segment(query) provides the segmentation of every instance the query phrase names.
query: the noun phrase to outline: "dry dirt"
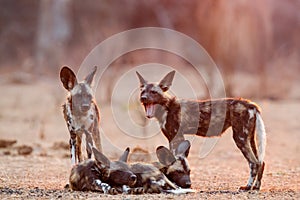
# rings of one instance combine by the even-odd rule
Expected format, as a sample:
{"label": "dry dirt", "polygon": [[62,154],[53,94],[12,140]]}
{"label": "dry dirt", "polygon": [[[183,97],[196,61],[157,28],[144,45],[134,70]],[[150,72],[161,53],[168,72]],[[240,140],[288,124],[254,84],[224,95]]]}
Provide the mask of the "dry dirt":
{"label": "dry dirt", "polygon": [[[300,150],[300,125],[299,121],[300,101],[287,100],[281,101],[274,101],[260,100],[256,102],[262,107],[267,133],[266,166],[261,191],[239,192],[238,187],[246,184],[249,172],[246,161],[235,145],[231,137],[231,130],[227,131],[208,155],[200,158],[199,151],[205,139],[189,137],[193,141],[189,160],[191,167],[192,186],[197,192],[193,194],[179,195],[162,194],[150,195],[111,195],[89,192],[74,192],[65,190],[64,186],[67,182],[70,169],[69,151],[66,145],[69,136],[62,115],[60,106],[63,102],[66,94],[58,80],[48,79],[50,80],[39,80],[29,83],[22,84],[9,82],[1,83],[0,88],[1,93],[0,104],[0,139],[14,140],[18,142],[7,147],[0,148],[0,199],[100,199],[214,199],[300,199],[300,158],[298,154]],[[101,108],[102,126],[102,134],[104,146],[104,153],[113,159],[127,146],[133,147],[140,146],[152,152],[159,145],[166,145],[166,140],[160,133],[147,139],[134,138],[124,134],[114,124],[109,105],[103,104]],[[20,155],[17,150],[21,148],[23,144],[32,147],[32,152],[27,155]]]}

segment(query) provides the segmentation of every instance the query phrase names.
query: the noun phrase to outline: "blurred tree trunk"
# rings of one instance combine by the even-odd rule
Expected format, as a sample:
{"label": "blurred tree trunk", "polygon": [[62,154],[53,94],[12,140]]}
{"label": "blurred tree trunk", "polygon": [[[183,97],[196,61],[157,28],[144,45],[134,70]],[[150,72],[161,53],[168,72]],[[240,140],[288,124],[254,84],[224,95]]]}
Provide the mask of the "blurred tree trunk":
{"label": "blurred tree trunk", "polygon": [[71,9],[72,1],[68,0],[40,0],[39,18],[37,31],[36,52],[35,57],[36,63],[35,70],[34,68],[35,73],[40,74],[47,72],[57,71],[62,63],[63,56],[65,52],[67,43],[71,36],[71,18],[70,14]]}

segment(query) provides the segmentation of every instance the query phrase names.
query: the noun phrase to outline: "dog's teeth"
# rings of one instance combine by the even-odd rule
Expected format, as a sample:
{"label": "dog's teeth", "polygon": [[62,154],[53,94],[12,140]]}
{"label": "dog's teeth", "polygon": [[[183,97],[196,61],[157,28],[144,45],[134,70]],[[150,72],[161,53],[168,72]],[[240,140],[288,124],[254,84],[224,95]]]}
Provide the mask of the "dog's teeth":
{"label": "dog's teeth", "polygon": [[146,105],[146,114],[148,118],[150,118],[154,116],[154,109],[155,105],[151,104],[147,104],[149,105]]}

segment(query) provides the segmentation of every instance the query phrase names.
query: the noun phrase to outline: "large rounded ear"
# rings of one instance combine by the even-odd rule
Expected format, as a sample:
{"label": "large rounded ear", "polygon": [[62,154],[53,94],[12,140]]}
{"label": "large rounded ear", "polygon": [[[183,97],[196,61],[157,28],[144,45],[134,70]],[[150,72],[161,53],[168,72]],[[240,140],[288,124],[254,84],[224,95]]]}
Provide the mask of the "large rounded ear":
{"label": "large rounded ear", "polygon": [[189,152],[191,144],[190,143],[188,140],[185,140],[181,142],[175,151],[175,154],[178,155],[185,155],[183,156],[188,157]]}
{"label": "large rounded ear", "polygon": [[92,84],[93,80],[94,77],[97,70],[97,66],[94,66],[93,70],[92,71],[89,75],[87,75],[85,79],[84,79],[87,84],[90,85]]}
{"label": "large rounded ear", "polygon": [[119,161],[127,162],[128,161],[128,157],[130,150],[130,149],[131,148],[127,147],[119,159]]}
{"label": "large rounded ear", "polygon": [[96,162],[98,162],[100,164],[105,166],[106,167],[110,167],[110,161],[105,155],[100,152],[94,147],[92,149]]}
{"label": "large rounded ear", "polygon": [[72,90],[77,83],[76,75],[74,73],[71,69],[66,66],[65,66],[61,69],[60,73],[60,77],[61,81],[63,84],[64,88],[68,90],[68,91]]}
{"label": "large rounded ear", "polygon": [[136,73],[139,79],[140,83],[140,88],[143,88],[147,83],[147,82],[136,70]]}
{"label": "large rounded ear", "polygon": [[161,163],[166,166],[168,166],[172,164],[176,161],[176,158],[175,157],[169,149],[163,146],[158,146],[160,147],[157,147],[156,151],[157,157],[160,163]]}
{"label": "large rounded ear", "polygon": [[173,79],[175,74],[175,70],[174,70],[170,72],[160,81],[159,85],[161,89],[165,92],[169,89],[172,84]]}

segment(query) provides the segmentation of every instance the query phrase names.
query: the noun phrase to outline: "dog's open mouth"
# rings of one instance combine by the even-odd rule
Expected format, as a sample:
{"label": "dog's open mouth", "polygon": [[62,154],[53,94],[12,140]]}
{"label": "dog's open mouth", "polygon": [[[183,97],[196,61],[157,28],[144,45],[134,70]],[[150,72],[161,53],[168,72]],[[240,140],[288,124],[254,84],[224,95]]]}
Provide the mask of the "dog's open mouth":
{"label": "dog's open mouth", "polygon": [[154,117],[156,109],[156,104],[144,104],[146,115],[147,118],[151,118]]}

